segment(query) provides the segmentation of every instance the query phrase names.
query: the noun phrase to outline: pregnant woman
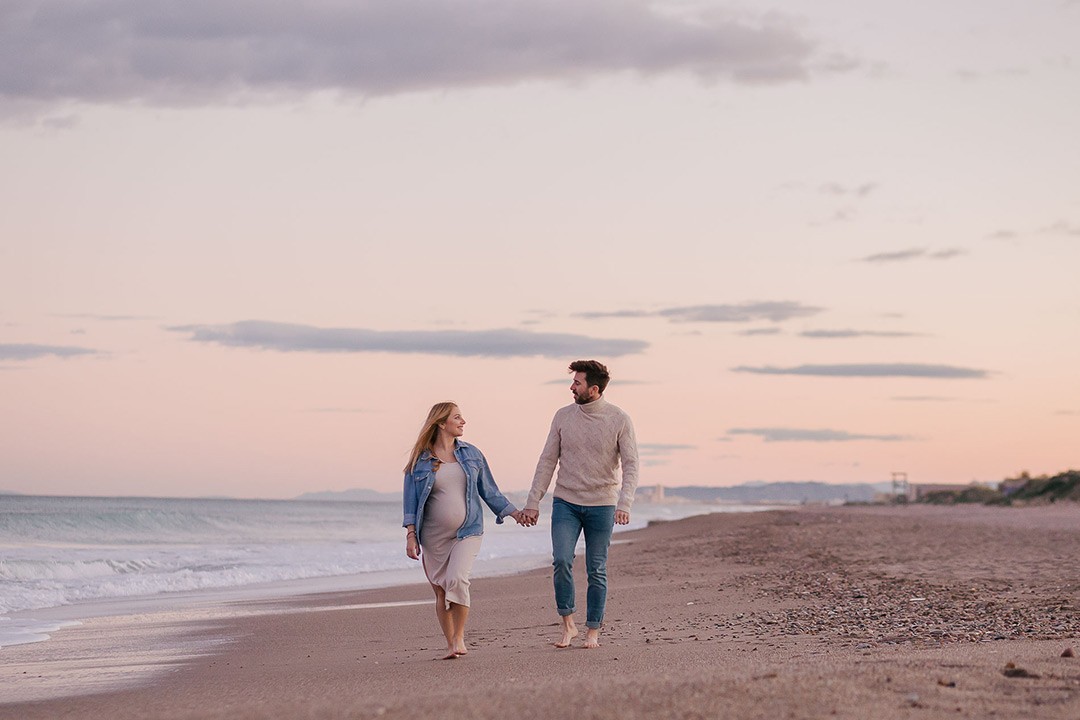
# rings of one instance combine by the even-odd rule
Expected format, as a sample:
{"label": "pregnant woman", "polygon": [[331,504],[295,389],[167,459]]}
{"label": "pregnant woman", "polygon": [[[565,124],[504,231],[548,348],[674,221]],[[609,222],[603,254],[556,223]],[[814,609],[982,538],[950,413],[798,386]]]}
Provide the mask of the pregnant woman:
{"label": "pregnant woman", "polygon": [[403,504],[403,525],[406,529],[406,554],[413,559],[422,559],[424,570],[435,594],[437,618],[447,642],[447,652],[443,659],[453,659],[467,654],[464,632],[470,605],[470,575],[473,562],[480,548],[483,529],[481,499],[493,511],[499,524],[507,515],[522,523],[519,511],[498,489],[485,458],[478,448],[459,439],[464,433],[465,421],[456,403],[444,402],[433,406],[413,447],[404,475]]}

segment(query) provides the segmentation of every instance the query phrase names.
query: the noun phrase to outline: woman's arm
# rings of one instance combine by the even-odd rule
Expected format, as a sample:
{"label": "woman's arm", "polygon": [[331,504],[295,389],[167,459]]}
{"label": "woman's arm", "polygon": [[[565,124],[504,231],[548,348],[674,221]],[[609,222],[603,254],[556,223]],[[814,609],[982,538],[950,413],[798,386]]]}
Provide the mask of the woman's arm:
{"label": "woman's arm", "polygon": [[420,549],[417,536],[415,529],[415,525],[407,525],[406,544],[406,553],[408,557],[415,560],[419,559],[420,553]]}
{"label": "woman's arm", "polygon": [[402,526],[407,527],[412,526],[415,531],[415,523],[416,525],[419,498],[416,486],[417,483],[413,480],[411,472],[405,472],[403,486],[403,521]]}
{"label": "woman's arm", "polygon": [[517,509],[500,491],[495,481],[485,456],[478,450],[480,462],[479,473],[477,483],[478,492],[480,496],[496,516],[496,523],[502,523],[504,517],[511,516],[517,520]]}

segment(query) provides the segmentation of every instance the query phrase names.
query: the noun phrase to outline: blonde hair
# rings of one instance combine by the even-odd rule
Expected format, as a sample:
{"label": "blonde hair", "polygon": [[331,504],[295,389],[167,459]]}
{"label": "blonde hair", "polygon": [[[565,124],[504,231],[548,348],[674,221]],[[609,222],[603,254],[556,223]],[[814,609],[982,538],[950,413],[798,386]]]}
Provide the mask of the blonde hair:
{"label": "blonde hair", "polygon": [[441,425],[448,420],[454,409],[458,407],[456,403],[450,402],[440,402],[432,406],[410,454],[408,463],[403,470],[407,473],[413,470],[422,453],[426,450],[432,450]]}

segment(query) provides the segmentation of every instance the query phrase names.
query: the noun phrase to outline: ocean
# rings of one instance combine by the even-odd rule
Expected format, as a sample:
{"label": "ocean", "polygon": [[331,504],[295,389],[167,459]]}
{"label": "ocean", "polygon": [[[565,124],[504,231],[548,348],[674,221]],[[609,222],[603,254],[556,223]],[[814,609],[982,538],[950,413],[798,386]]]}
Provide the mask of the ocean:
{"label": "ocean", "polygon": [[[180,604],[194,597],[225,600],[258,598],[425,582],[420,564],[405,557],[400,502],[0,496],[0,647],[47,640],[50,633],[81,618],[124,613],[150,605],[160,608]],[[496,526],[493,515],[485,514],[485,539],[474,567],[474,577],[522,571],[551,562],[547,506],[537,527],[523,529],[511,520]],[[680,518],[703,513],[760,510],[759,506],[729,506],[693,503],[657,504],[636,503],[630,525],[616,530],[641,528],[653,520]],[[519,506],[521,498],[508,493]]]}

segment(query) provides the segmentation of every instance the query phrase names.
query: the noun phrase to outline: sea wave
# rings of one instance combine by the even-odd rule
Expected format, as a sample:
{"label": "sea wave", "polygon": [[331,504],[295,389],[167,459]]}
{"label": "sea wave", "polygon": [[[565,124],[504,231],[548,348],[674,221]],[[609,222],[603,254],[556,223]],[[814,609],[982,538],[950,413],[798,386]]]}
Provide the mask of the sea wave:
{"label": "sea wave", "polygon": [[[414,569],[419,565],[404,555],[400,505],[393,503],[150,499],[128,498],[4,498],[0,502],[0,615],[96,601],[233,588],[311,579],[351,576]],[[551,553],[545,509],[540,527],[523,530],[510,523],[488,522],[478,564],[539,557]],[[646,505],[634,513],[635,522],[625,530],[645,525],[650,519],[673,519],[718,509],[693,505]]]}

